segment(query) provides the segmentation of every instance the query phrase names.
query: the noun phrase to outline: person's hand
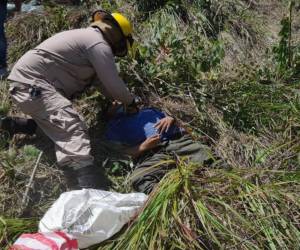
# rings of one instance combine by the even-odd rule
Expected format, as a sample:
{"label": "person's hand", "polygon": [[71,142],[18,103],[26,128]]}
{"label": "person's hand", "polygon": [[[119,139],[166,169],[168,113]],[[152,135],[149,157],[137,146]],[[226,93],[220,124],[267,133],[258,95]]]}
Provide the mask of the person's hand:
{"label": "person's hand", "polygon": [[119,111],[123,111],[123,104],[117,101],[113,101],[107,108],[105,111],[105,114],[109,119],[114,117]]}
{"label": "person's hand", "polygon": [[125,112],[128,114],[134,114],[138,112],[139,112],[139,106],[141,105],[142,101],[140,97],[136,96],[135,96],[131,104],[130,104],[126,106],[125,107]]}
{"label": "person's hand", "polygon": [[142,153],[143,152],[156,148],[160,143],[160,137],[159,135],[155,135],[155,136],[150,137],[145,140],[139,147],[139,149]]}
{"label": "person's hand", "polygon": [[169,116],[166,117],[157,122],[154,126],[160,134],[163,134],[164,132],[168,132],[169,128],[174,124],[175,119]]}

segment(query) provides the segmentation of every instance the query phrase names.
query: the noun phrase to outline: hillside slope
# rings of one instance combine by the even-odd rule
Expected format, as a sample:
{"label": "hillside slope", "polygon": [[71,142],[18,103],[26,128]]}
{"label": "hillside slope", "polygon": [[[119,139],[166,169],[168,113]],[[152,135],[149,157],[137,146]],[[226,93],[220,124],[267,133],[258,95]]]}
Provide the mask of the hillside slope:
{"label": "hillside slope", "polygon": [[[195,138],[210,145],[215,161],[211,166],[193,166],[183,159],[178,162],[178,168],[165,177],[136,221],[120,237],[94,248],[132,249],[193,249],[297,249],[299,245],[300,191],[299,184],[300,136],[300,3],[280,0],[196,0],[150,1],[137,0],[123,1],[108,1],[89,1],[79,8],[52,4],[45,8],[45,13],[22,14],[8,21],[7,32],[10,43],[9,58],[11,66],[25,52],[53,34],[63,30],[88,26],[91,12],[100,7],[125,13],[134,23],[137,44],[131,57],[118,60],[121,75],[135,93],[141,96],[145,102],[156,105],[176,116]],[[7,218],[30,218],[34,222],[41,216],[65,188],[61,172],[56,166],[52,143],[41,133],[32,137],[16,136],[10,139],[2,132],[0,140],[0,216]],[[101,105],[105,102],[100,92],[89,90],[77,99],[75,105],[88,122],[97,165],[106,167],[106,171],[114,183],[113,189],[117,191],[131,191],[125,181],[128,173],[125,161],[118,161],[115,155],[103,149],[100,138],[105,122],[101,117]],[[32,223],[17,220],[8,221],[8,228],[0,227],[0,246],[4,246],[16,237],[24,225],[29,230],[36,230]],[[4,81],[0,83],[0,115],[19,113],[8,98],[8,83]],[[31,190],[29,202],[23,207],[21,201],[34,164],[41,150],[43,156],[34,180],[34,186]]]}

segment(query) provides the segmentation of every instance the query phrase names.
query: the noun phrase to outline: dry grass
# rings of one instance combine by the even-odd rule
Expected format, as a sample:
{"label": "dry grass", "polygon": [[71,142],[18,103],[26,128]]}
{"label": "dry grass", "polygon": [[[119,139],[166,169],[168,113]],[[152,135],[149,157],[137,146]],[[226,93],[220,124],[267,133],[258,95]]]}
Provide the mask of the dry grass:
{"label": "dry grass", "polygon": [[[264,61],[270,60],[264,52],[277,42],[281,15],[286,8],[281,1],[235,1],[231,0],[211,1],[210,8],[197,6],[198,1],[183,1],[176,10],[176,2],[171,1],[161,9],[139,12],[136,1],[101,1],[101,6],[114,10],[117,6],[135,20],[138,44],[135,58],[118,60],[124,78],[132,89],[152,105],[158,106],[175,117],[200,140],[207,142],[213,150],[215,161],[211,167],[196,166],[180,161],[177,169],[166,176],[145,207],[143,212],[125,233],[115,240],[104,243],[100,248],[127,249],[185,249],[187,245],[192,249],[296,249],[299,244],[299,159],[300,152],[299,135],[300,120],[299,91],[299,78],[294,84],[284,85],[280,82],[263,84],[257,69],[267,65]],[[0,138],[0,205],[0,217],[40,217],[64,189],[60,170],[56,168],[52,145],[41,135],[33,137]],[[46,15],[33,14],[21,15],[8,23],[7,28],[10,44],[9,57],[11,63],[15,62],[24,52],[58,31],[87,25],[90,8],[97,6],[97,1],[89,1],[89,8],[72,9],[59,7],[46,9]],[[107,158],[112,157],[99,143],[104,124],[101,115],[102,96],[97,92],[90,91],[78,98],[75,106],[83,114],[91,128],[93,150],[99,165],[105,165]],[[30,209],[21,209],[20,202],[39,150],[45,153],[38,170],[31,193]],[[11,240],[23,230],[35,230],[34,224],[16,220],[11,224],[0,228],[2,235]],[[0,98],[0,114],[20,114],[9,101],[6,84],[1,83]],[[129,191],[124,185],[125,173],[108,170],[115,183],[114,190]],[[203,63],[204,58],[209,68],[204,72],[197,66]],[[299,35],[297,23],[294,28],[294,43]],[[25,146],[32,143],[33,147]]]}

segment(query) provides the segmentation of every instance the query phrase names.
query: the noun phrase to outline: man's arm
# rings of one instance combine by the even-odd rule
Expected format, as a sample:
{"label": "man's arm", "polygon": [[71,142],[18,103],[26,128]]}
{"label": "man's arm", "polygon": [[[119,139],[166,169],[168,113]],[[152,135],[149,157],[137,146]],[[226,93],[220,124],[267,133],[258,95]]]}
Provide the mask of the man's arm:
{"label": "man's arm", "polygon": [[20,10],[21,12],[22,0],[14,0],[15,7],[15,11],[19,12]]}
{"label": "man's arm", "polygon": [[133,158],[137,158],[138,157],[145,152],[155,148],[160,144],[160,139],[159,135],[156,135],[146,139],[144,142],[139,145],[125,149],[126,150],[123,150],[124,153],[133,157]]}
{"label": "man's arm", "polygon": [[133,157],[134,158],[136,158],[145,152],[152,149],[157,147],[160,143],[160,135],[164,133],[165,132],[167,132],[170,127],[175,124],[175,120],[173,117],[167,116],[166,117],[157,122],[154,126],[157,130],[159,134],[151,137],[147,139],[141,144],[124,150],[124,153]]}
{"label": "man's arm", "polygon": [[113,54],[110,47],[107,44],[99,43],[88,49],[88,57],[94,68],[96,72],[99,79],[103,85],[104,89],[108,92],[109,97],[119,101],[126,105],[128,105],[132,103],[134,99],[133,95],[129,91],[122,79],[119,76],[115,63]]}
{"label": "man's arm", "polygon": [[93,78],[90,83],[92,86],[96,87],[96,89],[100,91],[102,95],[103,95],[107,98],[112,101],[113,100],[114,100],[112,96],[110,94],[105,88],[103,84],[102,84],[97,76],[93,77]]}

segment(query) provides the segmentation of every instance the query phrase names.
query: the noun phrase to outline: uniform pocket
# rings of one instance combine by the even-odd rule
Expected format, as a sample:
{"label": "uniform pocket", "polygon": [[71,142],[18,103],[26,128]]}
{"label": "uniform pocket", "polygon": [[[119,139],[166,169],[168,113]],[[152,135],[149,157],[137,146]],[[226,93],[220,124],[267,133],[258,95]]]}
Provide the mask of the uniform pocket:
{"label": "uniform pocket", "polygon": [[83,121],[81,119],[79,114],[74,110],[72,106],[68,106],[61,109],[54,111],[49,114],[49,121],[56,127],[65,131],[69,132],[73,132],[80,131],[87,132],[87,127]]}
{"label": "uniform pocket", "polygon": [[42,112],[43,108],[43,106],[42,93],[36,92],[32,93],[30,89],[31,89],[30,86],[20,89],[16,87],[10,87],[9,91],[13,100],[17,105],[20,109],[20,110],[26,114],[30,115]]}

